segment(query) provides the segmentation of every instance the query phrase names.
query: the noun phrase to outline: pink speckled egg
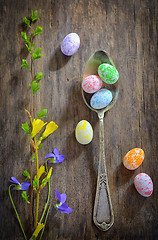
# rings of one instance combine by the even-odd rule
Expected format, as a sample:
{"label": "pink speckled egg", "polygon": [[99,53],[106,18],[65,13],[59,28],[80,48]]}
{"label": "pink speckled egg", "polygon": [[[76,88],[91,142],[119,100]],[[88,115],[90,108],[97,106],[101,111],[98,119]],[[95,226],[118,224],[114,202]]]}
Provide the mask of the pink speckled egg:
{"label": "pink speckled egg", "polygon": [[82,87],[85,92],[89,93],[93,93],[99,90],[100,90],[100,89],[102,86],[102,81],[100,77],[96,75],[91,75],[87,76],[87,77],[83,79],[82,83]]}
{"label": "pink speckled egg", "polygon": [[136,176],[134,179],[134,183],[135,187],[139,194],[140,194],[145,197],[149,197],[152,194],[153,190],[153,183],[151,178],[145,173],[141,173],[137,175]]}
{"label": "pink speckled egg", "polygon": [[64,55],[68,56],[72,56],[78,49],[80,45],[80,38],[77,33],[71,33],[67,35],[64,39],[61,44],[61,50]]}
{"label": "pink speckled egg", "polygon": [[140,148],[135,148],[131,150],[125,155],[125,156],[123,160],[123,163],[126,168],[130,170],[134,170],[138,168],[140,166],[144,159],[144,151]]}

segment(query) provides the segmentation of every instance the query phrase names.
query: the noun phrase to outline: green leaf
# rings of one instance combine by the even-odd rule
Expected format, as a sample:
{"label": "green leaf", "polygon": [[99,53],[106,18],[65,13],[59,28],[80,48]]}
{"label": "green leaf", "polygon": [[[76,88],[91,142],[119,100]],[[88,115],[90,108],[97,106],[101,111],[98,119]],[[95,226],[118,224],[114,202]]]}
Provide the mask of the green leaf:
{"label": "green leaf", "polygon": [[37,49],[39,48],[35,49],[34,54],[39,55],[41,53],[42,49],[42,48]]}
{"label": "green leaf", "polygon": [[21,37],[27,42],[25,43],[30,43],[30,41],[31,37],[27,37],[27,36],[25,32],[21,32]]}
{"label": "green leaf", "polygon": [[36,81],[38,81],[45,75],[41,72],[38,72],[35,78]]}
{"label": "green leaf", "polygon": [[39,55],[41,52],[42,48],[37,49],[39,48],[35,49],[34,53],[37,55]]}
{"label": "green leaf", "polygon": [[43,117],[47,117],[45,116],[47,113],[47,109],[41,109],[40,113],[37,114],[37,119],[39,119]]}
{"label": "green leaf", "polygon": [[22,63],[21,67],[25,67],[28,71],[29,69],[29,65],[27,64],[27,60],[26,59],[22,59]]}
{"label": "green leaf", "polygon": [[39,84],[41,84],[36,82],[36,81],[34,81],[30,84],[29,84],[32,90],[33,94],[34,96],[36,92],[40,89]]}
{"label": "green leaf", "polygon": [[22,128],[26,133],[27,134],[31,134],[30,131],[30,127],[29,127],[27,122],[23,124],[22,123]]}
{"label": "green leaf", "polygon": [[36,157],[36,152],[31,159],[32,162],[34,162],[34,160]]}
{"label": "green leaf", "polygon": [[28,171],[25,170],[23,173],[23,177],[24,176],[27,178],[24,180],[30,179],[30,175]]}
{"label": "green leaf", "polygon": [[34,21],[40,18],[38,16],[37,18],[38,11],[36,10],[33,12],[32,10],[32,16],[31,17],[32,21]]}
{"label": "green leaf", "polygon": [[38,11],[37,10],[33,11],[32,9],[31,13],[32,11],[32,17],[36,17],[38,13]]}
{"label": "green leaf", "polygon": [[35,45],[36,44],[32,44],[29,42],[25,44],[25,45],[30,53],[32,53],[30,52],[34,49]]}
{"label": "green leaf", "polygon": [[33,190],[35,190],[39,182],[39,181],[40,180],[35,177],[33,181]]}
{"label": "green leaf", "polygon": [[23,199],[29,204],[31,203],[28,201],[28,197],[26,193],[26,191],[23,191],[21,195],[22,195]]}
{"label": "green leaf", "polygon": [[41,58],[42,55],[43,57],[43,54],[41,54],[42,48],[38,48],[40,49],[35,49],[33,55],[32,54],[33,60]]}
{"label": "green leaf", "polygon": [[32,31],[34,32],[33,36],[35,36],[41,34],[43,30],[43,28],[39,26],[37,26],[35,30],[36,31]]}
{"label": "green leaf", "polygon": [[25,45],[30,53],[31,53],[31,50],[30,43],[26,43]]}
{"label": "green leaf", "polygon": [[25,17],[24,16],[23,21],[28,27],[32,27],[30,25],[30,20],[29,20]]}
{"label": "green leaf", "polygon": [[25,32],[21,32],[21,37],[26,41],[27,40],[27,36]]}
{"label": "green leaf", "polygon": [[40,18],[41,17],[36,17],[31,21],[34,21]]}
{"label": "green leaf", "polygon": [[31,37],[27,37],[27,39],[26,41],[25,39],[26,43],[30,43]]}

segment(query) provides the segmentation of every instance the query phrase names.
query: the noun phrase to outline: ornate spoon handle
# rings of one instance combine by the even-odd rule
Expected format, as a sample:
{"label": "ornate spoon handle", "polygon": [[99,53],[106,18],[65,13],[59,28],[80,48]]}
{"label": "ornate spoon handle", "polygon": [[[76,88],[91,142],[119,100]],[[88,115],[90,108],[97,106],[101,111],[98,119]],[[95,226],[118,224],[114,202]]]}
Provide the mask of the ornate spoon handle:
{"label": "ornate spoon handle", "polygon": [[99,144],[100,148],[99,151],[99,161],[98,174],[97,185],[95,201],[93,215],[93,220],[95,224],[99,229],[103,231],[107,231],[113,224],[114,222],[114,218],[109,188],[108,184],[108,180],[106,170],[105,156],[104,147],[104,125],[103,121],[104,113],[100,114],[98,114],[99,118],[99,138],[100,142]]}

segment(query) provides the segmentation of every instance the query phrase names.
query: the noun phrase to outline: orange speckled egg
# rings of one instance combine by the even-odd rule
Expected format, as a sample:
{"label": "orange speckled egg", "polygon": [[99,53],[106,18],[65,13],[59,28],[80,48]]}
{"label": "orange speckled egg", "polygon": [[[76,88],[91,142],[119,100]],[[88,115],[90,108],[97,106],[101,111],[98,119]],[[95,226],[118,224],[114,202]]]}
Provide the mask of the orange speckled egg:
{"label": "orange speckled egg", "polygon": [[123,163],[126,168],[130,170],[134,170],[138,168],[140,166],[144,159],[144,151],[140,148],[135,148],[131,150],[125,155],[125,156],[123,160]]}

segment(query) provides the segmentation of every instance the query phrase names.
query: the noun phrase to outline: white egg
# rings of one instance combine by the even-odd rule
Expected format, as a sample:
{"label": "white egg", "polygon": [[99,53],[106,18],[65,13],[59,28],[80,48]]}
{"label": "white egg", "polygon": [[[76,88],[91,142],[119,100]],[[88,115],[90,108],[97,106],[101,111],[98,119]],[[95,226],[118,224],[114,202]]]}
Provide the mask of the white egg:
{"label": "white egg", "polygon": [[83,79],[82,83],[82,87],[85,92],[89,93],[93,93],[98,91],[102,86],[102,81],[99,76],[95,75],[91,75],[87,76],[87,77]]}
{"label": "white egg", "polygon": [[153,184],[152,180],[148,174],[144,173],[139,173],[139,175],[138,173],[134,179],[134,184],[136,189],[139,193],[140,194],[145,197],[149,197],[152,194],[153,190]]}
{"label": "white egg", "polygon": [[102,109],[106,107],[112,100],[112,92],[109,90],[104,88],[102,89],[101,89],[95,93],[94,94],[91,99],[90,102],[91,107],[95,109]]}
{"label": "white egg", "polygon": [[80,45],[80,38],[78,34],[76,33],[71,33],[67,35],[64,39],[61,44],[61,51],[62,51],[64,55],[68,56],[72,56],[78,49]]}
{"label": "white egg", "polygon": [[84,145],[88,144],[92,141],[93,137],[93,130],[91,125],[88,121],[84,120],[81,120],[77,125],[75,131],[75,135],[76,139],[79,143]]}
{"label": "white egg", "polygon": [[112,84],[116,83],[119,78],[119,74],[116,68],[113,66],[109,64],[105,63],[101,64],[98,68],[98,74],[102,80],[108,84]]}

